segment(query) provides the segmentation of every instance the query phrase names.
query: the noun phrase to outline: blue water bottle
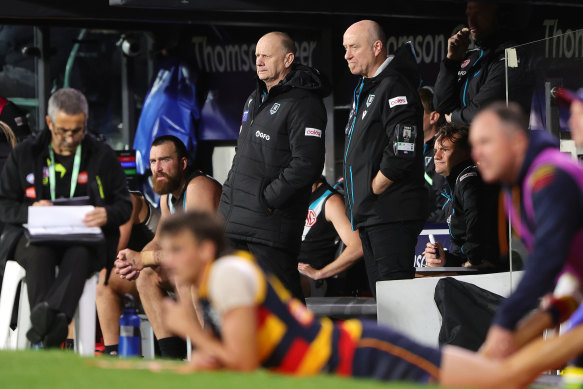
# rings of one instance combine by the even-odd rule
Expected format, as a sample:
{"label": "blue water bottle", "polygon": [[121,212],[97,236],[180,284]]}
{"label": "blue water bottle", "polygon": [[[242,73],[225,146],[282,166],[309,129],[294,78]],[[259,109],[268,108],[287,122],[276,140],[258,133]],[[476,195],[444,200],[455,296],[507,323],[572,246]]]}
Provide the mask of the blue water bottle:
{"label": "blue water bottle", "polygon": [[140,346],[141,342],[140,331],[140,318],[137,314],[136,305],[133,296],[129,294],[125,294],[124,299],[124,306],[123,313],[120,318],[119,356],[123,358],[136,357],[140,355]]}

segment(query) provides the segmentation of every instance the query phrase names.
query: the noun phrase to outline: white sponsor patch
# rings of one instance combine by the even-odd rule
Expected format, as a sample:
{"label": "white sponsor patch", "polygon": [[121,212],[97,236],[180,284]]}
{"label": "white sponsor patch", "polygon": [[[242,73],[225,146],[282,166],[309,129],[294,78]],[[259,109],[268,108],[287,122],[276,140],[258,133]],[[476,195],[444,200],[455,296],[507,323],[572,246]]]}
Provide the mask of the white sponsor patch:
{"label": "white sponsor patch", "polygon": [[305,136],[313,136],[321,138],[322,134],[322,131],[320,130],[319,129],[306,127],[305,130]]}
{"label": "white sponsor patch", "polygon": [[33,173],[29,173],[26,177],[26,181],[30,184],[34,184],[34,175]]}
{"label": "white sponsor patch", "polygon": [[390,108],[393,108],[394,106],[401,105],[407,105],[408,103],[406,96],[398,96],[388,100]]}

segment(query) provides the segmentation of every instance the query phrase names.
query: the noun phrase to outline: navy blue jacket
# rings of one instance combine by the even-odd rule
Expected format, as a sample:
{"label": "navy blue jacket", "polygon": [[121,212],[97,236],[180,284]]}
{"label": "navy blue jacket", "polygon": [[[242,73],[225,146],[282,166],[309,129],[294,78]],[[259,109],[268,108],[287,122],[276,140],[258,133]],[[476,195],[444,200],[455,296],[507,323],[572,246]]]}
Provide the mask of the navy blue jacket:
{"label": "navy blue jacket", "polygon": [[[494,323],[504,328],[514,329],[519,320],[538,304],[540,298],[553,290],[557,278],[568,259],[575,234],[583,227],[583,196],[579,187],[572,177],[560,168],[554,167],[533,175],[534,183],[531,197],[534,211],[534,225],[529,222],[524,207],[524,197],[521,193],[520,209],[521,219],[535,239],[526,264],[524,276],[514,293],[502,303],[495,316]],[[538,154],[550,147],[557,147],[557,140],[543,131],[532,131],[530,138],[530,143],[516,185],[505,189],[511,191],[521,188],[529,168]]]}

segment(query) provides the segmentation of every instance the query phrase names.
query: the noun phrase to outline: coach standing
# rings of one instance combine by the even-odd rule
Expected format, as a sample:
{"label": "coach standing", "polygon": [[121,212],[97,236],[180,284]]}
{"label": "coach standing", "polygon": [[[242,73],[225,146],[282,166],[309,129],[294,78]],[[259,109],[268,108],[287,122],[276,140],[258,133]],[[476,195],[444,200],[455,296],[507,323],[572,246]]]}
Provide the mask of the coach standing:
{"label": "coach standing", "polygon": [[361,77],[355,89],[353,105],[346,129],[346,143],[344,161],[347,197],[346,206],[353,230],[359,228],[370,285],[374,294],[376,281],[409,278],[414,277],[414,252],[417,239],[427,215],[426,206],[427,193],[424,187],[423,142],[422,120],[423,110],[417,90],[420,80],[418,67],[412,46],[408,43],[401,46],[393,56],[387,57],[384,34],[378,23],[368,20],[364,20],[354,24],[347,29],[344,35],[345,58],[352,73]]}
{"label": "coach standing", "polygon": [[295,44],[287,34],[279,32],[271,32],[259,39],[256,48],[256,61],[258,86],[245,102],[236,155],[224,186],[219,209],[225,220],[226,233],[235,248],[251,251],[263,266],[276,275],[295,296],[302,297],[297,268],[297,261],[312,185],[323,169],[325,151],[324,138],[327,117],[322,98],[324,91],[322,80],[317,70],[294,62]]}

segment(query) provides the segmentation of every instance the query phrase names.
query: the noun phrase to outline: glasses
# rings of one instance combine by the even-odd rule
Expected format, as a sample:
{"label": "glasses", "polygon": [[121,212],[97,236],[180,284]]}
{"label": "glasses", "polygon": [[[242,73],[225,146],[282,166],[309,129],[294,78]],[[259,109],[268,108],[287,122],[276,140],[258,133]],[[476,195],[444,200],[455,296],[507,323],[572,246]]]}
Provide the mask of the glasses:
{"label": "glasses", "polygon": [[59,127],[54,126],[53,129],[56,135],[60,137],[75,137],[84,132],[85,127],[81,127],[73,129],[66,129]]}

